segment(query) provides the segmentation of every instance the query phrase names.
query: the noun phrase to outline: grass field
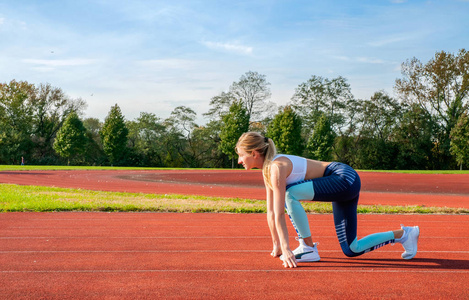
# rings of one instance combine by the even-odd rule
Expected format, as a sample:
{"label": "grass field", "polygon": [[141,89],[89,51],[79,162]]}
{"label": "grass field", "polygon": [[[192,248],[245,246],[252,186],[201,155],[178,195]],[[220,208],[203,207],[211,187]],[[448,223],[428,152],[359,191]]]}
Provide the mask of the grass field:
{"label": "grass field", "polygon": [[[0,184],[0,212],[8,212],[31,211],[37,212],[52,211],[142,211],[165,212],[218,212],[241,213],[266,213],[265,201],[248,199],[207,197],[201,196],[145,194],[93,191],[78,189],[58,188],[38,186],[23,186],[11,184]],[[358,209],[360,213],[415,214],[468,214],[469,210],[460,208],[451,208],[412,206],[402,206],[360,205]],[[92,167],[86,166],[22,166],[0,165],[0,171],[41,170],[161,170],[162,168]],[[331,203],[304,202],[304,208],[309,213],[332,213],[332,207]],[[468,174],[469,171],[380,171],[387,172],[420,173]]]}
{"label": "grass field", "polygon": [[[30,211],[39,212],[62,211],[120,211],[127,212],[131,211],[152,212],[211,212],[218,213],[222,212],[235,213],[266,213],[266,201],[246,199],[179,195],[167,195],[132,193],[109,192],[37,186],[25,186],[10,184],[0,184],[0,212],[19,212]],[[410,206],[399,206],[359,205],[358,213],[367,213],[406,214],[465,214],[469,213],[468,209],[459,208]],[[332,203],[304,202],[304,207],[307,213],[332,213]]]}

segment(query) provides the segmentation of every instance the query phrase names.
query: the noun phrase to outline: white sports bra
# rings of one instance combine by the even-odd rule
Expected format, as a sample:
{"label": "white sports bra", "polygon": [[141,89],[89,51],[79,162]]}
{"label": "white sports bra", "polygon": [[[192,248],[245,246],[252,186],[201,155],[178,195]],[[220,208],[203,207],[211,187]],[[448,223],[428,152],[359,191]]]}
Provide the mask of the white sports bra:
{"label": "white sports bra", "polygon": [[288,155],[280,154],[275,156],[272,160],[273,161],[278,158],[281,157],[285,157],[291,161],[292,163],[292,170],[290,174],[286,179],[286,183],[287,185],[304,180],[305,178],[307,167],[307,162],[305,158],[297,156],[292,155]]}

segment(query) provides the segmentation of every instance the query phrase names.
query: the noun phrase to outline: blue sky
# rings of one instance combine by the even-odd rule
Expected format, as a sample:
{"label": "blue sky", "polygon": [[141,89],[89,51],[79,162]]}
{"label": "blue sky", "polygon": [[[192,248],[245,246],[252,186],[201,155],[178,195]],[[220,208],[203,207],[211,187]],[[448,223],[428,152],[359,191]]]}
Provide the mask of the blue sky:
{"label": "blue sky", "polygon": [[384,90],[392,96],[395,79],[401,77],[400,64],[413,56],[426,63],[438,50],[455,53],[462,48],[469,48],[469,0],[426,1],[396,0],[350,1],[343,0],[321,1],[278,1],[272,0],[252,1],[190,1],[56,0],[24,1],[0,0],[0,82],[24,80],[34,84],[47,83],[60,88],[71,98],[82,98],[89,104],[84,116],[104,119],[113,104],[117,103],[128,120],[133,120],[142,112],[149,112],[165,119],[176,106],[185,105],[197,111],[199,124],[206,122],[202,114],[208,111],[210,99],[226,90],[247,71],[255,71],[266,76],[272,91],[271,101],[281,106],[288,103],[297,86],[306,81],[313,75],[331,78],[342,76],[347,79],[356,98],[369,99],[375,91]]}

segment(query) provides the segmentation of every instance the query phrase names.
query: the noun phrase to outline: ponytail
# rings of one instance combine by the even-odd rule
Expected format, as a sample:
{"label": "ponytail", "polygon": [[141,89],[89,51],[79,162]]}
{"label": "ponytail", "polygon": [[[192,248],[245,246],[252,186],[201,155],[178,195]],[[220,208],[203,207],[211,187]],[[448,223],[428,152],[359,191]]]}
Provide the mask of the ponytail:
{"label": "ponytail", "polygon": [[268,146],[265,153],[264,158],[264,162],[262,172],[263,170],[263,176],[265,184],[271,189],[272,189],[271,178],[271,167],[271,163],[273,159],[276,155],[276,148],[274,142],[269,138],[265,138],[267,141]]}

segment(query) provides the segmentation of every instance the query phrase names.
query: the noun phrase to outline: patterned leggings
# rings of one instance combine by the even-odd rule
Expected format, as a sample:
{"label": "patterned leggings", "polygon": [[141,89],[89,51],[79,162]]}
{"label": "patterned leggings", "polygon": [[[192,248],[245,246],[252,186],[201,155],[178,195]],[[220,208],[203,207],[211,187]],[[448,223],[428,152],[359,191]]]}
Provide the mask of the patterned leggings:
{"label": "patterned leggings", "polygon": [[335,227],[338,239],[344,254],[350,257],[357,256],[376,249],[390,243],[394,243],[395,238],[392,231],[372,234],[357,241],[357,208],[361,183],[359,176],[354,169],[344,163],[332,162],[326,169],[323,177],[294,183],[287,186],[285,204],[290,219],[300,238],[310,237],[311,235],[307,216],[299,200],[310,200],[328,202],[332,202]]}

